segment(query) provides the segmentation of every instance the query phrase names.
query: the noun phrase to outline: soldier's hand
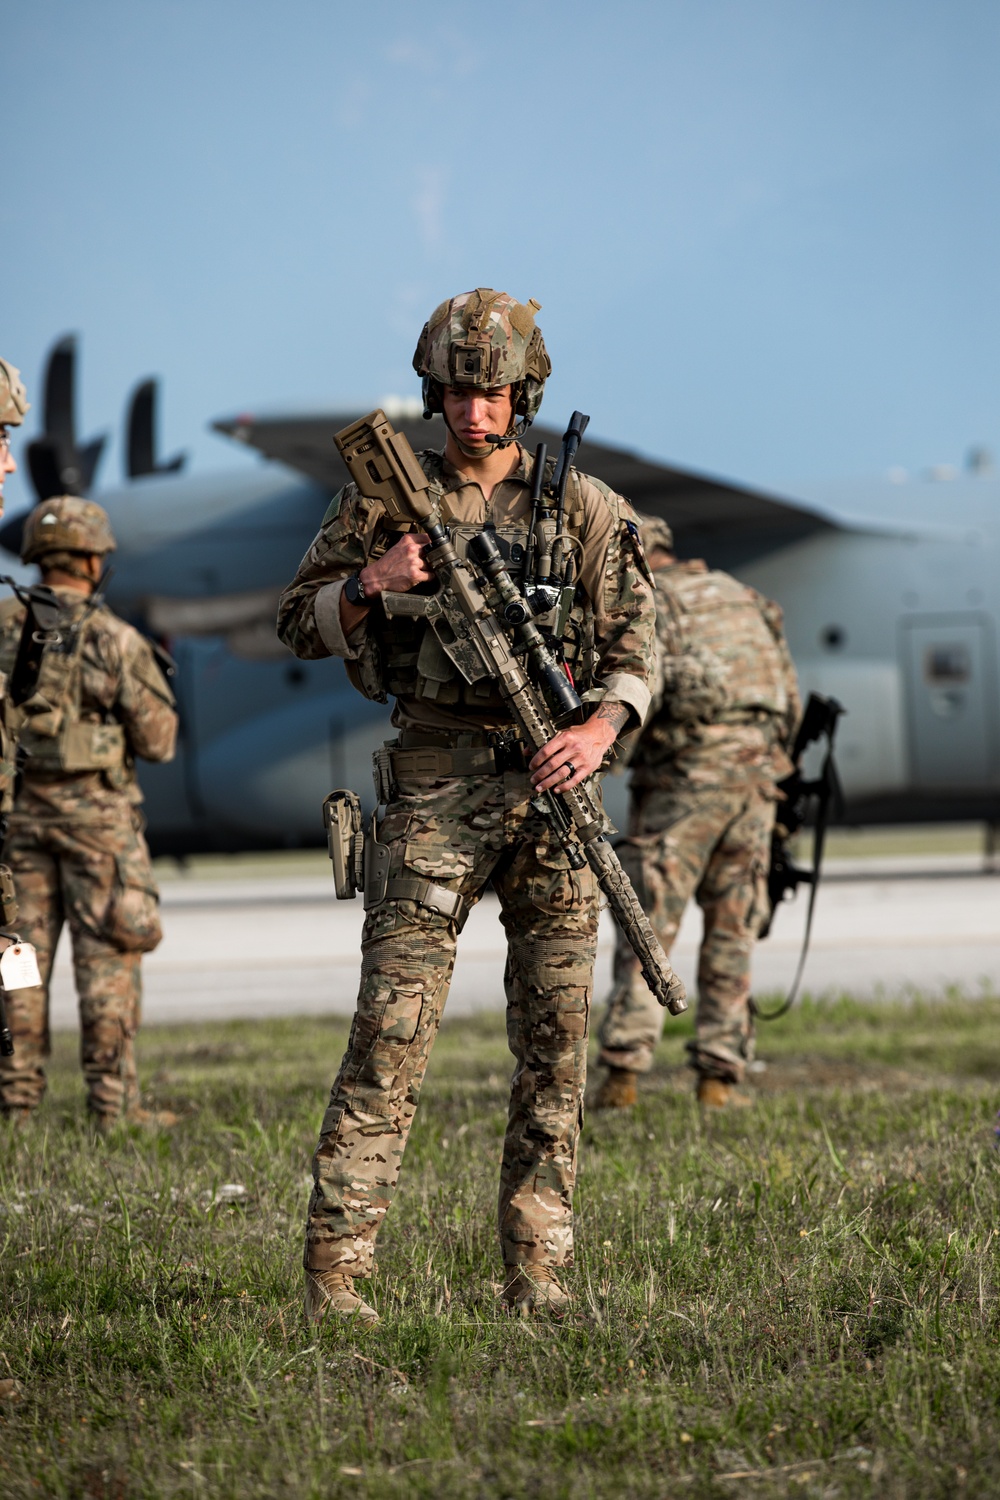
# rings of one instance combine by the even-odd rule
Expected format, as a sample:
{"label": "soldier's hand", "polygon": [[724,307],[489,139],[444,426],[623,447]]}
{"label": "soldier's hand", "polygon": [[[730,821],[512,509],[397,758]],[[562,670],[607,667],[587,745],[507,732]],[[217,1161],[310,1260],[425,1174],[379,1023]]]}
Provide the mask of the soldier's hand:
{"label": "soldier's hand", "polygon": [[613,713],[596,713],[583,724],[561,731],[534,755],[529,764],[532,784],[536,790],[565,791],[579,784],[598,769],[629,713],[623,706],[615,704]]}
{"label": "soldier's hand", "polygon": [[419,584],[432,580],[433,573],[426,563],[424,553],[429,544],[429,537],[420,531],[405,534],[378,559],[369,563],[359,574],[368,600],[383,592],[407,592]]}

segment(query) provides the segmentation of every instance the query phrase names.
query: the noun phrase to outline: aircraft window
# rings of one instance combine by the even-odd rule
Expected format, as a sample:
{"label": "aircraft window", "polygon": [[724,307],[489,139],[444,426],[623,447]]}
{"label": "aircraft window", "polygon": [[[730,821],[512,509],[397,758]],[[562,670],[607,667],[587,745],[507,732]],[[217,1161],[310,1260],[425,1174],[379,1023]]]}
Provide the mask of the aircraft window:
{"label": "aircraft window", "polygon": [[306,674],[303,668],[296,665],[287,668],[286,675],[286,681],[293,687],[302,685],[306,679]]}
{"label": "aircraft window", "polygon": [[847,635],[845,630],[838,625],[831,625],[824,628],[820,634],[820,642],[829,649],[838,649],[846,643]]}
{"label": "aircraft window", "polygon": [[967,647],[961,644],[956,643],[947,645],[934,646],[927,649],[924,656],[924,675],[927,682],[933,685],[956,684],[968,682],[971,676],[971,663],[970,654]]}

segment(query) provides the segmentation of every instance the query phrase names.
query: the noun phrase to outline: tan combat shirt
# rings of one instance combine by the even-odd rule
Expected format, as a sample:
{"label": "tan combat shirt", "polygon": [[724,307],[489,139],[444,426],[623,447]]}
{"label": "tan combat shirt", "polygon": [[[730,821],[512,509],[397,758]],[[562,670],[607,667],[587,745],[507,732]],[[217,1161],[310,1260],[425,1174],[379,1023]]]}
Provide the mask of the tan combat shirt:
{"label": "tan combat shirt", "polygon": [[[625,704],[633,713],[633,726],[644,718],[650,702],[648,681],[654,656],[654,607],[648,572],[637,546],[637,518],[629,503],[586,475],[579,475],[584,518],[580,533],[583,554],[579,580],[592,608],[598,667],[598,685],[604,698]],[[380,528],[383,508],[361,496],[350,483],[335,498],[294,579],[279,600],[278,635],[298,657],[313,659],[334,655],[349,660],[357,660],[368,624],[365,620],[346,639],[340,621],[340,599],[345,579],[367,563]],[[433,456],[442,466],[445,499],[450,516],[457,525],[529,525],[531,458],[520,448],[517,468],[495,488],[488,505],[480,485],[446,461]],[[483,718],[416,697],[397,700],[391,719],[397,727],[460,730],[485,728]]]}

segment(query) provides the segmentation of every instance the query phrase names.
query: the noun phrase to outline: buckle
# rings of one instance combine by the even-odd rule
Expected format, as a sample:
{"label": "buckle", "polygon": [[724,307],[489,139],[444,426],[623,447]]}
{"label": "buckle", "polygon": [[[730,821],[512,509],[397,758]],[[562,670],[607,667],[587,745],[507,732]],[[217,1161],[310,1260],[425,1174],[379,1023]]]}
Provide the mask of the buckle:
{"label": "buckle", "polygon": [[505,731],[492,731],[489,736],[489,743],[494,755],[495,765],[497,773],[514,772],[524,772],[527,767],[525,748],[516,731],[513,729]]}

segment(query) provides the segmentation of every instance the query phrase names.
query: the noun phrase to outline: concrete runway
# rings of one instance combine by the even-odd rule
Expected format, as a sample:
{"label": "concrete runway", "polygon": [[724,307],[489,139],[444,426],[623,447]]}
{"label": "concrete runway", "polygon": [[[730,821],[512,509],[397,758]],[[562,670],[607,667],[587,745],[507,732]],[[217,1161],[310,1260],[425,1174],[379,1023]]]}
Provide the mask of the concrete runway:
{"label": "concrete runway", "polygon": [[[158,950],[144,959],[144,1018],[147,1024],[302,1014],[353,1012],[358,976],[362,903],[336,903],[331,880],[323,876],[231,879],[179,878],[163,884],[164,939]],[[1000,874],[984,874],[978,856],[937,857],[924,859],[829,861],[818,904],[803,990],[816,994],[842,991],[875,998],[915,988],[938,994],[953,984],[975,994],[985,985],[1000,992]],[[495,898],[488,894],[473,912],[463,934],[447,1013],[455,1015],[502,1010],[505,943]],[[755,987],[760,996],[785,989],[792,979],[805,921],[806,892],[779,913],[772,936],[756,950]],[[76,1027],[76,1009],[65,934],[57,958],[53,989],[53,1026]],[[693,907],[687,915],[673,956],[692,993],[701,915]],[[610,982],[612,927],[603,915],[595,994],[602,998]]]}

